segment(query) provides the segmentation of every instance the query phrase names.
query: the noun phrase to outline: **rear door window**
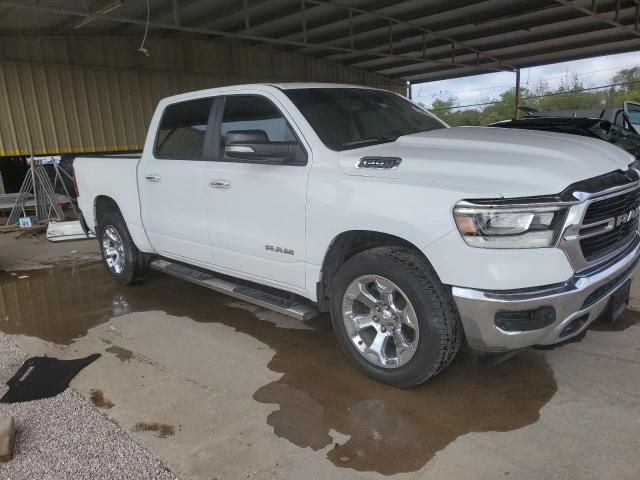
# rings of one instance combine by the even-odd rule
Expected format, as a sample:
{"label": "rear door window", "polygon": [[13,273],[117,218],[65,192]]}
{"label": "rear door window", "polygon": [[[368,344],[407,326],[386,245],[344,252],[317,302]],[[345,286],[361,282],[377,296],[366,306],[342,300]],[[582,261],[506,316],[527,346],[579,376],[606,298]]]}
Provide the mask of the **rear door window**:
{"label": "rear door window", "polygon": [[206,98],[172,104],[166,107],[159,126],[155,149],[155,157],[160,158],[171,159],[200,160],[204,158],[205,139],[213,98]]}

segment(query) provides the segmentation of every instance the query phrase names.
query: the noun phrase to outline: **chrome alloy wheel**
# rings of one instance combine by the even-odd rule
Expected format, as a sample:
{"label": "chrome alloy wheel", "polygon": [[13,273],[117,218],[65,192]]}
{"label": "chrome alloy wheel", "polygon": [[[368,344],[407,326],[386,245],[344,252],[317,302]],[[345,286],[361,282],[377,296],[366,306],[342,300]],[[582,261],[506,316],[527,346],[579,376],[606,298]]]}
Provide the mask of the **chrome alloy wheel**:
{"label": "chrome alloy wheel", "polygon": [[105,261],[112,272],[116,274],[121,274],[124,270],[126,261],[124,247],[121,237],[115,228],[108,224],[104,229],[102,235],[102,243]]}
{"label": "chrome alloy wheel", "polygon": [[419,339],[419,328],[416,313],[411,303],[399,287],[391,281],[379,275],[365,275],[357,278],[350,283],[345,292],[342,304],[342,317],[347,334],[360,354],[373,364],[385,368],[395,368],[405,365],[415,354]]}

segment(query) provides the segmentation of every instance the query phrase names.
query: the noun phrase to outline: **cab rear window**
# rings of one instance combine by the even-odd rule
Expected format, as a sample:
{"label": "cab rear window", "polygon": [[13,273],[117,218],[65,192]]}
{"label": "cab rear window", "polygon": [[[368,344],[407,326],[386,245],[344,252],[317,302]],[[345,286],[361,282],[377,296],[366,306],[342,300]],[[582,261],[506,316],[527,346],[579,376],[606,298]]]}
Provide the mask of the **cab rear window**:
{"label": "cab rear window", "polygon": [[168,105],[164,112],[158,130],[155,147],[155,156],[159,158],[199,160],[203,158],[203,153],[205,141],[205,136],[213,99],[207,98]]}

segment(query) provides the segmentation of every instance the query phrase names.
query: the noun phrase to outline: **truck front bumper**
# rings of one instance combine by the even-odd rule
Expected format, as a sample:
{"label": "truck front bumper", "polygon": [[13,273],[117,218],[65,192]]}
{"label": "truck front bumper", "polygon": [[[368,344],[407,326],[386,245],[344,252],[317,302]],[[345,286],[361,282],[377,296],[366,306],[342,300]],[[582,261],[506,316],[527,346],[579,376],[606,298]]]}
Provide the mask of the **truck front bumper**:
{"label": "truck front bumper", "polygon": [[567,281],[559,284],[507,291],[488,291],[452,286],[452,291],[469,345],[478,350],[497,352],[513,350],[535,345],[548,345],[564,341],[581,333],[608,308],[612,295],[626,288],[640,260],[640,237],[636,236],[631,245],[614,260],[589,271],[577,274]]}

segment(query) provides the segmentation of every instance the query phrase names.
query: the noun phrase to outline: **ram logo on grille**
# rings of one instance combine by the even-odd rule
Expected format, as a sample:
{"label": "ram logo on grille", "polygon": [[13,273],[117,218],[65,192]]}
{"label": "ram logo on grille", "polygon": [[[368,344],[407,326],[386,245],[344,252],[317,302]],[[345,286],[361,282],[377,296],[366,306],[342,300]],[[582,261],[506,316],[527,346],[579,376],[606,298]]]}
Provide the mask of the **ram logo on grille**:
{"label": "ram logo on grille", "polygon": [[636,207],[620,215],[615,218],[615,226],[619,226],[627,223],[635,219],[637,219],[640,213],[640,207]]}

